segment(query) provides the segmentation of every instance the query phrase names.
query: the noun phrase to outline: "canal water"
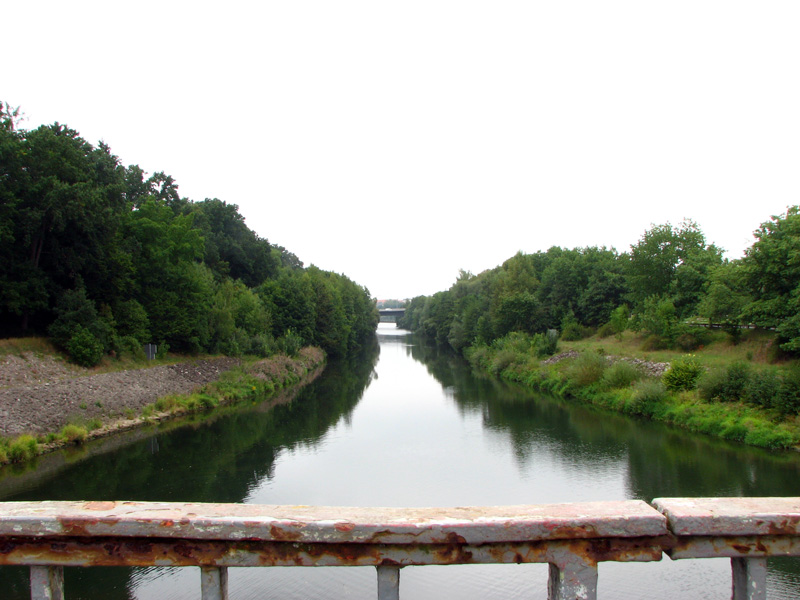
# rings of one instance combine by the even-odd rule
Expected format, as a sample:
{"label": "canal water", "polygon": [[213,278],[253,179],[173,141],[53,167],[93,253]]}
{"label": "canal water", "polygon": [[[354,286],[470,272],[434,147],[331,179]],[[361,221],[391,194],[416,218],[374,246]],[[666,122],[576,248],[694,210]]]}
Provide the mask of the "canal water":
{"label": "canal water", "polygon": [[[0,470],[0,500],[151,500],[359,506],[442,506],[528,504],[686,496],[799,496],[800,454],[773,453],[712,440],[658,425],[571,405],[476,375],[457,357],[389,324],[380,324],[376,346],[347,361],[331,364],[321,377],[291,398],[229,410],[176,427],[176,423],[96,443],[74,452],[43,457],[33,466]],[[661,562],[632,564],[600,563],[599,598],[607,599],[730,598],[730,568],[727,559],[675,561],[665,558]],[[547,565],[409,567],[401,571],[401,597],[405,600],[546,598]],[[230,597],[234,600],[375,598],[375,568],[260,568],[230,570]],[[67,599],[194,600],[200,596],[199,568],[96,568],[66,570]],[[800,568],[794,559],[769,560],[770,599],[800,598]],[[16,600],[28,597],[26,569],[1,568],[0,599]]]}

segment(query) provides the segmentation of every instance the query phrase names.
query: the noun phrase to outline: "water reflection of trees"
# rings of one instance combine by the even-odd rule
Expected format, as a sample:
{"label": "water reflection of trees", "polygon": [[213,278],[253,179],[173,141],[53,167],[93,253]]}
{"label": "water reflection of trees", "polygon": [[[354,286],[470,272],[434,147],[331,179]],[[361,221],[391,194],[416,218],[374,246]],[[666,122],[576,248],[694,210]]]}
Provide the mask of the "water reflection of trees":
{"label": "water reflection of trees", "polygon": [[[656,497],[729,496],[797,496],[800,477],[800,455],[794,452],[773,452],[739,445],[695,434],[650,421],[630,418],[539,394],[474,373],[460,357],[431,343],[415,338],[407,353],[422,365],[444,387],[463,413],[481,414],[485,428],[508,437],[517,460],[522,464],[529,463],[535,453],[545,451],[566,462],[583,465],[587,471],[616,461],[626,466],[628,497],[650,500]],[[770,558],[771,577],[788,580],[791,589],[800,578],[800,560]]]}
{"label": "water reflection of trees", "polygon": [[625,461],[629,496],[648,500],[660,496],[766,496],[797,495],[800,470],[800,456],[792,452],[771,452],[698,435],[653,422],[630,418],[530,392],[519,386],[514,386],[475,374],[461,358],[416,337],[407,352],[413,359],[423,364],[431,375],[444,386],[462,411],[482,414],[485,428],[508,436],[518,460],[525,462],[542,446],[566,461],[583,464],[589,468],[614,460]]}
{"label": "water reflection of trees", "polygon": [[[298,447],[314,447],[340,420],[349,418],[372,379],[379,349],[376,343],[358,355],[332,362],[318,379],[307,386],[290,402],[265,410],[263,405],[240,407],[218,418],[205,420],[136,442],[118,451],[90,457],[66,468],[39,484],[3,500],[129,500],[152,501],[242,502],[253,488],[272,476],[277,458],[281,452]],[[129,586],[132,570],[126,568],[66,569],[65,584],[69,598],[93,598],[97,589],[103,589],[103,598],[127,600],[133,596]],[[28,569],[3,567],[0,571],[4,599],[13,600],[29,598]]]}

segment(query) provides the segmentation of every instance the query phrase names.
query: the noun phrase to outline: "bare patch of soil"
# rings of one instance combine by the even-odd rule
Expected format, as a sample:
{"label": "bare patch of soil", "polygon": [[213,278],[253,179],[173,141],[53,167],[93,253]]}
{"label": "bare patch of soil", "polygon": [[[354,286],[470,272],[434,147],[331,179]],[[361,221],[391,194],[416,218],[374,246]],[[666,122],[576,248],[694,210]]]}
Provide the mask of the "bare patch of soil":
{"label": "bare patch of soil", "polygon": [[90,371],[64,363],[51,356],[39,356],[33,353],[26,353],[21,356],[8,355],[0,358],[0,436],[14,437],[23,433],[38,434],[60,431],[63,426],[71,422],[85,422],[98,417],[104,422],[122,417],[127,408],[137,412],[160,397],[170,394],[186,394],[220,377],[221,373],[241,364],[238,359],[230,358],[205,359],[176,364],[92,375]]}

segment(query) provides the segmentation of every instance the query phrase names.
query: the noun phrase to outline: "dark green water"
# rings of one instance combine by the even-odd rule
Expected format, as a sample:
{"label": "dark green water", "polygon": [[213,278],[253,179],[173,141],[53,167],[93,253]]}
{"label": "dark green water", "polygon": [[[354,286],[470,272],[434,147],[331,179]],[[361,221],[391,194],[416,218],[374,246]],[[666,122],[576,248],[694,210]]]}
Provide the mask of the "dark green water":
{"label": "dark green water", "polygon": [[[694,436],[658,425],[568,405],[471,374],[460,359],[395,330],[392,324],[381,324],[378,347],[347,362],[331,365],[319,379],[277,407],[254,405],[171,430],[143,431],[88,447],[81,453],[40,458],[36,470],[0,472],[0,499],[100,499],[396,506],[493,505],[686,496],[799,496],[800,457],[795,453],[769,453]],[[600,598],[730,598],[729,563],[723,559],[672,562],[668,558],[658,563],[600,565]],[[405,599],[474,598],[545,598],[547,570],[545,565],[419,567],[402,570],[401,597]],[[375,570],[369,568],[231,569],[231,598],[374,598]],[[69,570],[66,577],[67,599],[186,599],[199,597],[198,569],[101,569]],[[770,562],[770,598],[800,598],[800,570],[792,560]],[[27,570],[0,568],[0,599],[27,598]]]}

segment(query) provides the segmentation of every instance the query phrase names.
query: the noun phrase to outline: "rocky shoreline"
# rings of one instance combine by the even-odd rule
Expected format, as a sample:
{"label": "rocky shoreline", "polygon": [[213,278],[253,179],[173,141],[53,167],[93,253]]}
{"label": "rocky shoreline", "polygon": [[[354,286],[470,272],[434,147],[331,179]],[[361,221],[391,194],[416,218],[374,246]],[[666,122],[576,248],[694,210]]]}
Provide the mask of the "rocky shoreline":
{"label": "rocky shoreline", "polygon": [[[670,363],[660,362],[646,361],[642,359],[610,355],[606,355],[606,359],[611,363],[618,361],[624,361],[634,365],[640,369],[649,376],[654,377],[659,377],[670,368]],[[577,358],[580,353],[576,349],[560,353],[540,362],[545,365],[554,364],[566,359]]]}
{"label": "rocky shoreline", "polygon": [[105,423],[123,418],[132,411],[138,414],[144,406],[151,404],[160,397],[171,394],[187,394],[219,378],[222,373],[240,364],[238,359],[224,357],[108,373],[92,374],[92,371],[70,365],[50,356],[39,356],[33,353],[26,353],[20,356],[11,355],[0,358],[0,436],[11,438],[25,433],[36,435],[59,431],[69,423],[78,423],[98,419]]}

